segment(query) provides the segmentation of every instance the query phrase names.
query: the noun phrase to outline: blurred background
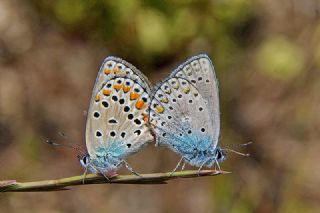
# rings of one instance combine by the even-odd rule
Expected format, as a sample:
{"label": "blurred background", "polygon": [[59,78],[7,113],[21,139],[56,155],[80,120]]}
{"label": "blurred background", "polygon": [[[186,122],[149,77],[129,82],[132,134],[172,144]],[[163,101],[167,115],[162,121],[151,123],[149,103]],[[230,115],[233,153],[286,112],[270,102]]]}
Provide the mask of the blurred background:
{"label": "blurred background", "polygon": [[[0,195],[0,212],[235,212],[319,212],[320,204],[320,141],[320,71],[320,2],[316,0],[303,1],[297,0],[203,0],[198,1],[132,0],[102,1],[68,0],[0,0],[0,180],[15,179],[19,181],[29,181],[59,178],[82,174],[83,170],[72,150],[50,146],[42,142],[48,139],[63,143],[76,143],[84,147],[85,113],[88,107],[92,89],[100,64],[106,56],[113,55],[118,56],[132,63],[155,83],[167,76],[178,64],[199,53],[208,53],[213,60],[220,83],[221,114],[222,120],[221,146],[254,141],[249,147],[236,149],[252,155],[248,158],[230,154],[221,167],[232,174],[215,177],[177,180],[161,186],[107,185],[80,186],[65,192],[31,193],[8,193]],[[152,145],[128,160],[137,172],[171,171],[179,160],[177,155],[166,149],[157,149]],[[67,138],[59,136],[59,132],[63,132]],[[123,168],[121,174],[129,173]]]}

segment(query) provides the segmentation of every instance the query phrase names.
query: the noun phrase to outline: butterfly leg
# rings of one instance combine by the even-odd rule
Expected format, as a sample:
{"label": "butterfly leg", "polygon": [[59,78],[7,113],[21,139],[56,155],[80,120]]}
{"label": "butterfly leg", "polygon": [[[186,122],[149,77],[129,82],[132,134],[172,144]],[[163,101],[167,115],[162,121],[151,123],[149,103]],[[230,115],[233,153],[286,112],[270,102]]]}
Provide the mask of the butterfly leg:
{"label": "butterfly leg", "polygon": [[215,159],[215,163],[217,166],[219,170],[220,172],[221,170],[221,169],[218,161]]}
{"label": "butterfly leg", "polygon": [[209,160],[209,159],[205,161],[201,164],[201,165],[198,170],[198,176],[200,176],[200,172],[203,167]]}
{"label": "butterfly leg", "polygon": [[184,159],[184,157],[181,157],[181,158],[178,163],[174,169],[170,174],[171,177],[174,173],[175,171],[176,173],[176,169],[177,170]]}
{"label": "butterfly leg", "polygon": [[143,178],[143,176],[142,176],[138,173],[134,171],[130,165],[124,160],[122,160],[122,163],[124,163],[125,167],[133,174],[139,177]]}
{"label": "butterfly leg", "polygon": [[181,168],[181,171],[183,171],[185,167],[186,163],[184,161],[183,164]]}
{"label": "butterfly leg", "polygon": [[83,174],[83,181],[82,181],[84,185],[85,181],[85,180],[87,172],[87,168],[85,168],[85,170]]}
{"label": "butterfly leg", "polygon": [[108,182],[110,182],[110,180],[99,168],[95,167],[99,172],[99,173],[103,175]]}

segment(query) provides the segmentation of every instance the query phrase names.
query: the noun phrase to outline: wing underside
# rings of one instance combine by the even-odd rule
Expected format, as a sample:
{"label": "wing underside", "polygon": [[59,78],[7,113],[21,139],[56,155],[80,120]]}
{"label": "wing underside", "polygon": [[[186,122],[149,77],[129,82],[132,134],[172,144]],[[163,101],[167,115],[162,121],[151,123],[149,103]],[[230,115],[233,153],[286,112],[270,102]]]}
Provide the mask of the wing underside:
{"label": "wing underside", "polygon": [[96,153],[98,149],[108,150],[112,149],[113,154],[118,157],[123,158],[138,151],[148,142],[152,141],[153,137],[150,130],[146,119],[148,107],[150,103],[150,86],[143,74],[130,64],[120,59],[113,57],[108,57],[104,62],[99,72],[93,91],[87,119],[86,130],[86,145],[89,153],[92,157]]}

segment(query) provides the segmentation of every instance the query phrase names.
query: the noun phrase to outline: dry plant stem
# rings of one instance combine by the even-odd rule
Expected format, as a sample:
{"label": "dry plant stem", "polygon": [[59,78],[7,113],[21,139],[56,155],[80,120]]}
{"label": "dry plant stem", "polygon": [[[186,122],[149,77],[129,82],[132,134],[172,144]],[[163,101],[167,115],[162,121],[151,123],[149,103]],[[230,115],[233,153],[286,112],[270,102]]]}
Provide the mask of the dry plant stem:
{"label": "dry plant stem", "polygon": [[13,181],[0,181],[0,192],[25,192],[48,191],[53,191],[68,190],[67,186],[81,185],[96,184],[153,184],[166,184],[167,181],[179,178],[194,178],[208,176],[214,176],[222,174],[226,174],[230,172],[211,170],[203,170],[199,172],[196,170],[191,170],[187,171],[176,172],[172,174],[171,172],[163,173],[141,174],[141,177],[134,175],[119,175],[110,179],[110,183],[103,176],[95,174],[87,174],[84,184],[83,183],[83,176],[74,176],[72,177],[53,180],[49,180],[30,182],[26,182],[22,183]]}

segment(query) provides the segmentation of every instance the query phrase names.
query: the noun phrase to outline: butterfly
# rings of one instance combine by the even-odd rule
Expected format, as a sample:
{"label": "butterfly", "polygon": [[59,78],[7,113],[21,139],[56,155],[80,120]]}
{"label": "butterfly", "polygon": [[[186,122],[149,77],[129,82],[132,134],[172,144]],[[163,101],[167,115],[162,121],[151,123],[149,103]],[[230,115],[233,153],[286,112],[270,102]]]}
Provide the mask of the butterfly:
{"label": "butterfly", "polygon": [[220,168],[218,163],[224,160],[226,156],[224,150],[217,146],[220,132],[220,120],[219,99],[218,84],[213,65],[210,59],[207,55],[202,54],[191,58],[174,70],[171,75],[156,87],[153,91],[149,114],[150,118],[150,122],[156,134],[156,144],[168,147],[175,152],[181,155],[181,158],[173,172],[177,169],[183,160],[183,163],[182,170],[186,162],[193,166],[199,167],[199,172],[203,166],[211,167],[216,164]]}
{"label": "butterfly", "polygon": [[154,137],[148,125],[148,108],[150,104],[150,94],[151,90],[149,81],[139,70],[129,63],[119,58],[113,57],[107,57],[104,61],[98,74],[93,90],[87,117],[86,128],[86,145],[88,153],[80,157],[80,162],[83,167],[91,172],[103,174],[107,178],[116,174],[116,170],[125,165],[128,170],[137,175],[125,160],[125,158],[141,150],[149,142],[154,141]]}

